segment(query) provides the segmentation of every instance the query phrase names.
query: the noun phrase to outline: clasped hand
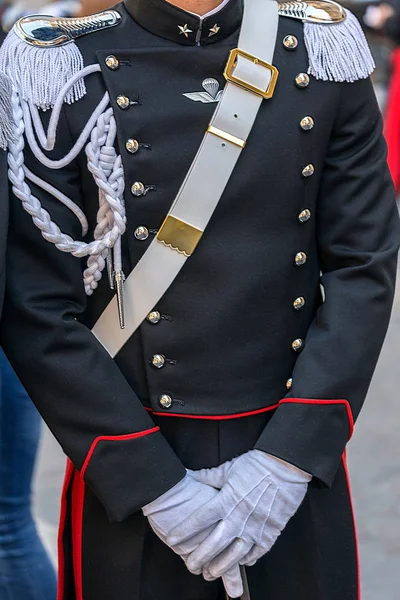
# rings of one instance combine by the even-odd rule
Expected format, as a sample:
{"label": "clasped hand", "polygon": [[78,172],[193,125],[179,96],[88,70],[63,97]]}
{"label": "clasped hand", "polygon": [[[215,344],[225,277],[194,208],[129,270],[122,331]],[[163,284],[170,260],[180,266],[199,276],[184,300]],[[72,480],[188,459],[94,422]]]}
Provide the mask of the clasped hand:
{"label": "clasped hand", "polygon": [[188,570],[195,574],[202,574],[208,580],[222,577],[227,594],[234,599],[240,597],[243,591],[239,565],[251,566],[262,556],[270,550],[291,517],[295,514],[305,495],[311,476],[303,471],[283,461],[258,450],[253,450],[216,468],[197,471],[188,471],[186,477],[164,495],[142,509],[152,528],[159,538],[184,559]]}

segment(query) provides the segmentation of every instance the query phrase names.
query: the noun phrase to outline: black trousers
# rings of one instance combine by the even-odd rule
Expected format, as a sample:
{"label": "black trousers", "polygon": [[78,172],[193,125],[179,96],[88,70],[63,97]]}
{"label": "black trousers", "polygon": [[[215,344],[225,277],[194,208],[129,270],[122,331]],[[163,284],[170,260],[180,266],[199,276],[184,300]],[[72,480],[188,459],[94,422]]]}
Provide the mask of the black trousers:
{"label": "black trousers", "polygon": [[[72,519],[69,507],[64,536],[64,594],[57,600],[226,600],[221,581],[209,582],[188,572],[182,560],[158,539],[151,530],[141,512],[135,514],[124,522],[110,524],[102,505],[90,490],[86,489],[84,493],[82,528],[79,535],[72,536],[72,532],[77,529],[76,516]],[[344,463],[340,468],[330,491],[311,483],[305,500],[270,552],[247,571],[252,600],[358,600],[358,580],[357,553],[351,504]],[[250,449],[270,417],[269,413],[255,416],[230,420],[212,421],[167,417],[159,417],[155,420],[186,466],[193,469],[214,466]],[[67,503],[70,508],[73,494],[70,488]]]}

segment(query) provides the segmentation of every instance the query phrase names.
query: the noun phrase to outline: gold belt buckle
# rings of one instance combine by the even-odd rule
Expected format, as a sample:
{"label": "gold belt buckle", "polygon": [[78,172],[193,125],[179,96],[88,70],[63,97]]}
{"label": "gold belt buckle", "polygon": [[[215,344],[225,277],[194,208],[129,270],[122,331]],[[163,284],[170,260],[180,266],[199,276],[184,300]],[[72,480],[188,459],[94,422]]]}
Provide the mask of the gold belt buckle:
{"label": "gold belt buckle", "polygon": [[[272,98],[275,88],[279,73],[278,69],[274,66],[246,52],[238,48],[231,50],[230,54],[224,73],[225,79],[245,89],[250,92],[262,97],[264,99],[268,99]],[[254,86],[234,76],[233,71],[239,56],[244,58],[262,67],[271,72],[271,78],[266,90]]]}

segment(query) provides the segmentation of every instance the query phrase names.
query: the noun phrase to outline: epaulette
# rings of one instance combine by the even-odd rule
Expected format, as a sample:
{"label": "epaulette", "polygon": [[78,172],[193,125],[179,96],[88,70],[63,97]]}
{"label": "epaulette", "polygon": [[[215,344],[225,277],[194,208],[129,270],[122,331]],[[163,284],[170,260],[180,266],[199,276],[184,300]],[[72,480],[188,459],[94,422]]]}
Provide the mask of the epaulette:
{"label": "epaulette", "polygon": [[364,33],[356,17],[349,11],[333,0],[289,0],[285,2],[279,2],[279,12],[280,16],[302,20],[304,24],[304,39],[309,58],[309,64],[308,73],[319,79],[326,81],[351,82],[366,78],[373,72],[375,65]]}
{"label": "epaulette", "polygon": [[0,72],[0,148],[5,150],[10,142],[14,140],[15,129],[14,125],[12,105],[12,81],[5,75]]}
{"label": "epaulette", "polygon": [[339,4],[332,0],[306,0],[304,1],[290,0],[286,2],[279,2],[279,14],[282,16],[298,19],[306,22],[320,24],[334,24],[343,22],[346,18],[346,10]]}
{"label": "epaulette", "polygon": [[[82,55],[74,40],[83,35],[118,25],[122,17],[116,10],[108,10],[101,13],[81,18],[62,18],[39,15],[28,16],[17,21],[5,40],[0,50],[0,72],[9,74],[22,98],[45,110],[53,106],[63,86],[85,67]],[[80,77],[66,93],[64,102],[71,103],[83,97],[86,92],[84,79]]]}

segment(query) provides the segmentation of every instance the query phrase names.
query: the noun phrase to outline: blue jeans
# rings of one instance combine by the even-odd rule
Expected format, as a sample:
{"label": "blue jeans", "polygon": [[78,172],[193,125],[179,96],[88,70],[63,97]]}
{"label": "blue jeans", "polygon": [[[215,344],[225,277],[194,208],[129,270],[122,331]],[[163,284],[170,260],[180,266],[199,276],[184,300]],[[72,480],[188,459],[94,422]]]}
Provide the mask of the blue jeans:
{"label": "blue jeans", "polygon": [[0,398],[0,600],[56,600],[56,576],[48,556],[38,536],[31,512],[31,482],[40,435],[40,416],[18,379],[2,351],[0,350],[1,393]]}

